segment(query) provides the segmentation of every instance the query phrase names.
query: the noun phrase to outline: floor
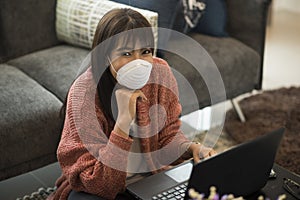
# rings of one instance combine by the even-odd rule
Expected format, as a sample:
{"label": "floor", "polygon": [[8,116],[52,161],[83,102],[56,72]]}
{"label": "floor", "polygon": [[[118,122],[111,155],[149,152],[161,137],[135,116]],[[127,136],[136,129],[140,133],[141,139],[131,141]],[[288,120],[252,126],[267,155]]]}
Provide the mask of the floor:
{"label": "floor", "polygon": [[[300,13],[294,13],[282,10],[273,13],[270,23],[267,29],[267,34],[265,52],[263,83],[263,89],[266,90],[282,87],[299,86],[300,84],[300,23],[298,23],[300,18]],[[61,172],[58,163],[54,163],[40,169],[0,182],[0,200],[14,200],[17,198],[36,191],[41,187],[53,187],[55,181]],[[191,123],[193,116],[186,116],[182,119],[186,129],[191,131],[195,129],[208,129],[209,127],[205,125],[206,121],[202,123],[201,127],[196,126]],[[206,115],[210,113],[209,107],[192,115]]]}

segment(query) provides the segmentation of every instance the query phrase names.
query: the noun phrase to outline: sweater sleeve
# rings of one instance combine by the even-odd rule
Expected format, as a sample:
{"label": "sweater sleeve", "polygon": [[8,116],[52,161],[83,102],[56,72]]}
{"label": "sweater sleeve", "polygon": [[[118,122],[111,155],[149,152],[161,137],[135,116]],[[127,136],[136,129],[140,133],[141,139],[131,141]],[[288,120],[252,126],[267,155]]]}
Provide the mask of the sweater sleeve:
{"label": "sweater sleeve", "polygon": [[[94,106],[87,106],[88,102],[82,102],[78,96],[83,94],[75,94],[75,87],[71,87],[68,98],[66,117],[61,139],[57,152],[57,156],[63,172],[71,188],[76,191],[83,191],[92,194],[94,194],[106,199],[114,199],[117,194],[125,189],[126,171],[128,152],[132,143],[132,139],[122,137],[112,131],[109,138],[102,132],[101,119],[99,124],[99,119],[87,118],[93,115],[94,110],[91,112],[86,108]],[[85,91],[83,97],[87,98],[87,94]],[[85,90],[82,89],[78,91],[80,93]],[[99,126],[95,126],[96,122]]]}
{"label": "sweater sleeve", "polygon": [[159,104],[165,108],[166,113],[166,117],[165,124],[159,134],[159,144],[160,148],[164,149],[161,154],[161,160],[167,160],[164,158],[177,159],[171,164],[177,164],[183,161],[188,157],[185,151],[182,147],[184,143],[190,143],[190,140],[188,140],[180,129],[181,125],[181,121],[180,121],[179,117],[181,113],[181,105],[179,101],[179,95],[177,83],[175,78],[168,64],[164,60],[159,60],[159,64],[162,65],[163,72],[160,72],[164,76],[160,76],[164,79],[164,86],[160,86],[158,97],[160,99]]}

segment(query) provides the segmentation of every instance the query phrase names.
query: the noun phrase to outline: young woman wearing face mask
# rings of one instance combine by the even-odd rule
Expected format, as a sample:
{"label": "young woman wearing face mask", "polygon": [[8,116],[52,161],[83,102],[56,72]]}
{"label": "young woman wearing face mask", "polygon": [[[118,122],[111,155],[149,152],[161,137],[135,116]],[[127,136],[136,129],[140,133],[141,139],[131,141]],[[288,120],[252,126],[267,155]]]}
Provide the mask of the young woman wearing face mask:
{"label": "young woman wearing face mask", "polygon": [[[57,151],[58,160],[62,170],[62,175],[56,182],[57,189],[49,199],[116,199],[125,189],[126,185],[147,175],[161,171],[169,166],[177,164],[187,159],[192,158],[197,162],[204,158],[211,156],[216,153],[211,149],[207,148],[200,144],[190,142],[180,130],[180,119],[181,107],[179,103],[176,81],[166,61],[153,57],[154,41],[150,23],[139,13],[130,9],[115,9],[103,16],[98,25],[94,38],[91,66],[78,77],[70,88],[65,107],[65,120],[61,138]],[[109,39],[123,32],[127,33],[110,41]],[[136,32],[141,28],[146,28]]]}

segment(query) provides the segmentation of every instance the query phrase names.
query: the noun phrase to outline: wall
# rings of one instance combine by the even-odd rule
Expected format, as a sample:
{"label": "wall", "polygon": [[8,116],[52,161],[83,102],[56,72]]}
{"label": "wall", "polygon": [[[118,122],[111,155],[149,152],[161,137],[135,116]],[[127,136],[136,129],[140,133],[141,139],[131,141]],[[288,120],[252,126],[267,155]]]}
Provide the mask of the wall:
{"label": "wall", "polygon": [[294,12],[300,13],[300,0],[273,0],[273,9],[276,10],[286,10]]}

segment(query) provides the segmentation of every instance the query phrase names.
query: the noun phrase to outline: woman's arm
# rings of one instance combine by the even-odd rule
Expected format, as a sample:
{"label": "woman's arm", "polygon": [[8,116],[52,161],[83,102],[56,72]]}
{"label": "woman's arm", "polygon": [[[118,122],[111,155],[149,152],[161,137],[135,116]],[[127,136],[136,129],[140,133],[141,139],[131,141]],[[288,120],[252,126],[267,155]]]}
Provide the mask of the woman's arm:
{"label": "woman's arm", "polygon": [[[111,146],[114,145],[128,151],[131,143],[131,141],[120,136],[112,132],[109,140],[107,144],[93,144],[92,148],[99,152],[98,158],[91,154],[82,143],[76,132],[68,129],[69,123],[67,123],[63,133],[63,137],[60,143],[57,153],[58,159],[64,173],[72,189],[76,191],[82,191],[100,196],[107,199],[113,199],[117,194],[125,189],[126,172],[107,165],[109,162],[113,166],[117,164],[121,166],[127,166],[127,157],[124,153],[118,154],[115,153]],[[107,164],[103,164],[104,161]]]}
{"label": "woman's arm", "polygon": [[167,62],[161,59],[155,59],[155,63],[156,67],[154,68],[155,72],[155,82],[158,83],[157,97],[159,106],[163,108],[165,115],[164,119],[160,113],[158,122],[164,121],[163,126],[159,132],[158,137],[160,153],[160,158],[161,162],[170,162],[164,164],[170,164],[171,160],[173,160],[172,164],[176,164],[181,162],[185,159],[191,157],[189,153],[187,153],[184,144],[191,143],[180,130],[181,124],[179,117],[181,113],[181,106],[179,100],[179,94],[176,80]]}
{"label": "woman's arm", "polygon": [[192,158],[197,162],[207,157],[214,155],[215,151],[202,145],[199,143],[194,143],[187,139],[180,129],[181,123],[179,117],[181,113],[181,106],[179,100],[179,96],[177,84],[176,80],[167,63],[161,62],[160,64],[165,66],[164,73],[159,73],[165,75],[161,78],[167,77],[165,87],[160,87],[159,94],[160,104],[162,104],[166,110],[167,115],[167,119],[164,127],[159,134],[160,149],[170,145],[171,148],[164,148],[168,150],[163,152],[162,156],[165,157],[172,155],[177,155],[178,159],[172,164],[177,164],[187,159]]}
{"label": "woman's arm", "polygon": [[[73,86],[69,93],[65,123],[60,143],[57,152],[58,159],[62,169],[63,173],[66,177],[72,189],[76,191],[82,191],[100,196],[106,199],[114,199],[117,194],[125,189],[126,172],[127,162],[127,154],[132,143],[132,139],[121,136],[113,131],[109,134],[105,135],[101,122],[104,124],[103,115],[99,114],[99,110],[89,108],[95,108],[95,103],[88,105],[90,101],[83,101],[79,98],[78,94],[74,94],[75,91]],[[88,91],[84,96],[86,98],[88,95]]]}

